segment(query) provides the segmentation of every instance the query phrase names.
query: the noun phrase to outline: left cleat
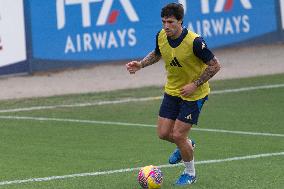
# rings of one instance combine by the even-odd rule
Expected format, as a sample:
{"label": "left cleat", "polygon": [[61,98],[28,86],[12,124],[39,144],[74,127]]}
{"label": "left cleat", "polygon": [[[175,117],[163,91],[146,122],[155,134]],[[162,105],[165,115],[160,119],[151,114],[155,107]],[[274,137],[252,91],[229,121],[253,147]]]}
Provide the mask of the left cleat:
{"label": "left cleat", "polygon": [[179,163],[182,159],[179,148],[176,148],[169,158],[169,163],[171,164],[175,164]]}
{"label": "left cleat", "polygon": [[186,173],[183,173],[176,182],[175,185],[178,186],[183,186],[190,185],[196,182],[197,181],[197,177],[195,176],[190,175]]}
{"label": "left cleat", "polygon": [[[169,158],[169,163],[171,164],[175,164],[179,163],[182,159],[181,154],[179,148],[176,148]],[[189,142],[191,142],[193,149],[194,149],[196,145],[194,141],[189,139]]]}

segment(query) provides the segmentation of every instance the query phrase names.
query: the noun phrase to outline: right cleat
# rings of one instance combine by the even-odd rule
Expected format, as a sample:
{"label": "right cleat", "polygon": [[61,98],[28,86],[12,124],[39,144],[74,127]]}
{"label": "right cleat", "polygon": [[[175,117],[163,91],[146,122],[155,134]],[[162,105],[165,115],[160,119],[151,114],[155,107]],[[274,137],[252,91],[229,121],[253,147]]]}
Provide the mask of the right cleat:
{"label": "right cleat", "polygon": [[197,181],[197,177],[195,176],[190,175],[185,173],[183,173],[176,182],[175,185],[178,186],[185,186],[193,184]]}

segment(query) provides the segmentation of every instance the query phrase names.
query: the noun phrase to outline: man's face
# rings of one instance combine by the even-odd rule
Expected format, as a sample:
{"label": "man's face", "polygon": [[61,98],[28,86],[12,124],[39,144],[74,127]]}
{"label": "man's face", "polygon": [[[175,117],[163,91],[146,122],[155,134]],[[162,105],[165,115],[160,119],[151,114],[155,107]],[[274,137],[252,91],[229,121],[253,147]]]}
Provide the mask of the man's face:
{"label": "man's face", "polygon": [[162,18],[163,28],[165,31],[167,36],[171,38],[175,38],[179,37],[182,26],[181,28],[181,22],[183,22],[178,20],[173,16],[169,17],[164,17]]}

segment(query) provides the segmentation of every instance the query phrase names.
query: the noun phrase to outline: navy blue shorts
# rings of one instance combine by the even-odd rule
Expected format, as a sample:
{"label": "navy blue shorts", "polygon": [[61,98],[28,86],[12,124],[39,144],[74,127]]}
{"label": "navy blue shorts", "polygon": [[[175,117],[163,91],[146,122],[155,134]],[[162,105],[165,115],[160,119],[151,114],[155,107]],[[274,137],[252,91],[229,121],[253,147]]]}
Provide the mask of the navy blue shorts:
{"label": "navy blue shorts", "polygon": [[175,120],[177,119],[183,122],[197,125],[199,115],[203,105],[206,100],[208,100],[208,96],[205,97],[196,101],[186,101],[179,97],[169,95],[165,93],[164,96],[162,103],[160,107],[159,116],[165,118],[172,119],[170,120]]}

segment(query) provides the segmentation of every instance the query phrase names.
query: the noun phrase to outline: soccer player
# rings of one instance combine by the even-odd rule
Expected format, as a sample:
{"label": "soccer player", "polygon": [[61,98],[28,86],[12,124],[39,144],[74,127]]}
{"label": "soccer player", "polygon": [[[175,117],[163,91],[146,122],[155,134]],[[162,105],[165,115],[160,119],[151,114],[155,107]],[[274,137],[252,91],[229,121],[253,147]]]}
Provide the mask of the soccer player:
{"label": "soccer player", "polygon": [[156,48],[151,52],[141,61],[132,61],[126,64],[126,69],[132,74],[145,67],[153,64],[157,62],[162,58],[165,63],[165,68],[167,72],[167,81],[165,85],[165,91],[163,100],[160,107],[157,125],[157,131],[159,138],[176,144],[177,148],[171,155],[169,159],[169,163],[174,164],[178,163],[183,159],[185,169],[175,184],[183,186],[184,185],[192,184],[197,180],[195,169],[193,152],[194,142],[188,138],[189,133],[193,125],[197,123],[202,106],[207,99],[210,91],[208,80],[214,76],[220,69],[220,65],[218,60],[208,48],[202,37],[195,33],[187,29],[182,26],[184,14],[184,10],[182,4],[175,3],[171,3],[162,8],[161,12],[161,16],[163,27],[156,36]]}

